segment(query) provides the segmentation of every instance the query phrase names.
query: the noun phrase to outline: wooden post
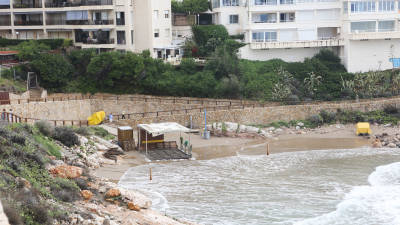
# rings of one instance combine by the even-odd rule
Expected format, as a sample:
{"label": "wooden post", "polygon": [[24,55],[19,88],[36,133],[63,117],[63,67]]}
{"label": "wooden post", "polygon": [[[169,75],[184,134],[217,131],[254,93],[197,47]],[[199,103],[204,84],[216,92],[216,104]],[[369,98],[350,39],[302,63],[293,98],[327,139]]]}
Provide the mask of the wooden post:
{"label": "wooden post", "polygon": [[147,131],[145,132],[146,134],[146,155],[147,157],[148,148],[147,140],[148,141],[147,135]]}
{"label": "wooden post", "polygon": [[55,119],[54,122],[54,126],[58,125],[57,124]]}
{"label": "wooden post", "polygon": [[150,174],[149,178],[151,182],[152,179],[152,168],[150,166],[149,171],[149,176]]}
{"label": "wooden post", "polygon": [[269,143],[267,143],[267,157],[269,154]]}

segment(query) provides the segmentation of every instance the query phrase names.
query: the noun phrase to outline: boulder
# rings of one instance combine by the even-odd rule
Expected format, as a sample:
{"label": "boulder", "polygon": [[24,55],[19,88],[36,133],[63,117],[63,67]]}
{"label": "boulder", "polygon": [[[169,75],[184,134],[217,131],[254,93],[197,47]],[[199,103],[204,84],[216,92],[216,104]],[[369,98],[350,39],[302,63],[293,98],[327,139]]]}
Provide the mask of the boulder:
{"label": "boulder", "polygon": [[296,130],[300,130],[302,128],[300,126],[296,126],[295,128]]}
{"label": "boulder", "polygon": [[372,147],[377,148],[381,148],[382,146],[382,144],[380,140],[378,139],[374,139],[376,140],[372,143]]}
{"label": "boulder", "polygon": [[130,210],[139,211],[140,211],[141,208],[133,203],[134,202],[128,202],[128,204],[127,205]]}
{"label": "boulder", "polygon": [[120,190],[116,188],[111,188],[113,189],[109,189],[106,193],[106,198],[111,198],[120,196],[121,194]]}
{"label": "boulder", "polygon": [[93,196],[93,193],[91,191],[87,190],[82,190],[81,193],[82,197],[86,200],[90,200]]}
{"label": "boulder", "polygon": [[83,171],[82,168],[74,166],[65,165],[61,165],[53,168],[51,168],[49,172],[54,175],[63,178],[67,178],[72,179],[77,178],[81,176]]}
{"label": "boulder", "polygon": [[150,208],[152,204],[152,202],[149,198],[142,194],[138,192],[126,189],[120,188],[121,196],[122,196],[122,200],[126,202],[131,202],[135,205],[141,208],[146,209]]}
{"label": "boulder", "polygon": [[387,147],[392,148],[396,148],[396,144],[392,143],[389,143],[387,146]]}
{"label": "boulder", "polygon": [[303,122],[299,122],[298,121],[297,126],[302,127],[304,126],[304,123]]}

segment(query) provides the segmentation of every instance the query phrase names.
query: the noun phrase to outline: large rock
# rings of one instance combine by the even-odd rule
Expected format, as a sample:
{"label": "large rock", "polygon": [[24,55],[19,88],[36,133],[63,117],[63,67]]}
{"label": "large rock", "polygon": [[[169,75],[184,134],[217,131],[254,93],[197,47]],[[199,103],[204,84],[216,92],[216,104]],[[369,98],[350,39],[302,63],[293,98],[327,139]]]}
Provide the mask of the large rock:
{"label": "large rock", "polygon": [[117,197],[121,195],[121,193],[119,189],[113,188],[114,189],[109,189],[106,193],[106,197],[109,198]]}
{"label": "large rock", "polygon": [[136,205],[132,202],[128,202],[128,204],[127,205],[130,210],[139,211],[140,211],[141,208],[137,205]]}
{"label": "large rock", "polygon": [[83,171],[82,168],[74,166],[65,165],[62,165],[58,166],[51,168],[49,172],[54,175],[63,178],[67,178],[72,179],[77,178],[81,176]]}
{"label": "large rock", "polygon": [[122,200],[126,202],[131,202],[135,205],[141,208],[146,209],[150,208],[152,204],[151,200],[147,197],[144,195],[140,193],[135,191],[122,188],[119,188],[120,192],[121,192]]}
{"label": "large rock", "polygon": [[377,148],[381,148],[382,146],[383,145],[379,139],[377,139],[372,143],[372,147]]}
{"label": "large rock", "polygon": [[93,196],[93,193],[91,191],[87,190],[82,190],[81,193],[82,197],[86,200],[90,200]]}
{"label": "large rock", "polygon": [[387,147],[392,148],[396,148],[397,147],[396,144],[392,143],[389,143],[387,146]]}

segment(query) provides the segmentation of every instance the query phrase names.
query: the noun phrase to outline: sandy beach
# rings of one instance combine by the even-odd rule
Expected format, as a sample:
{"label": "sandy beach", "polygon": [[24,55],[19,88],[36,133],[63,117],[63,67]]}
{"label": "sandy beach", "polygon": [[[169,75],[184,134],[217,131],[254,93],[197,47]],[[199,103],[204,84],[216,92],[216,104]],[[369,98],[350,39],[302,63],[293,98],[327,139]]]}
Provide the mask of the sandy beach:
{"label": "sandy beach", "polygon": [[[371,146],[372,140],[368,137],[355,136],[355,125],[351,124],[348,125],[336,124],[313,129],[305,129],[297,130],[293,128],[282,128],[280,132],[272,133],[272,138],[253,137],[255,138],[233,137],[220,137],[212,136],[210,140],[204,140],[199,134],[190,134],[190,141],[193,146],[193,156],[194,160],[206,160],[237,155],[258,155],[267,154],[267,146],[269,143],[269,154],[275,154],[285,152],[313,150],[340,149],[350,149],[365,146]],[[121,177],[129,168],[147,163],[143,154],[133,150],[120,158],[117,165],[106,165],[95,170],[93,174],[109,179],[114,182],[118,182]],[[376,125],[372,125],[373,134],[380,134],[384,132],[391,134],[398,132],[398,127],[387,127]],[[174,140],[178,141],[180,134],[166,134],[165,140]],[[189,139],[189,135],[185,134],[183,136],[185,140]]]}

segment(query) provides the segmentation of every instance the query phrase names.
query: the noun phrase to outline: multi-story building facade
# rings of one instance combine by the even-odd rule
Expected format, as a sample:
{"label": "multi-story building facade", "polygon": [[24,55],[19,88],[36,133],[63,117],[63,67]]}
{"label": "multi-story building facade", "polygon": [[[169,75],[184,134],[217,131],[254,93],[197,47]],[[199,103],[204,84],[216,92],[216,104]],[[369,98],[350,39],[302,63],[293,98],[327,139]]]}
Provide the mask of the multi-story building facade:
{"label": "multi-story building facade", "polygon": [[311,57],[323,48],[330,48],[339,56],[349,72],[390,69],[399,61],[400,55],[400,28],[399,24],[400,16],[398,12],[400,8],[399,0],[354,0],[350,1],[328,0],[211,0],[214,14],[213,19],[214,23],[225,25],[230,34],[244,34],[246,46],[240,49],[240,56],[245,59],[258,60],[267,60],[275,58],[280,58],[286,61],[300,61],[307,57]]}
{"label": "multi-story building facade", "polygon": [[62,38],[73,39],[75,46],[83,48],[95,48],[104,51],[115,50],[139,52],[149,49],[154,57],[165,58],[173,57],[180,53],[172,43],[171,4],[170,0],[0,0],[0,36],[5,38],[22,39],[33,39]]}

